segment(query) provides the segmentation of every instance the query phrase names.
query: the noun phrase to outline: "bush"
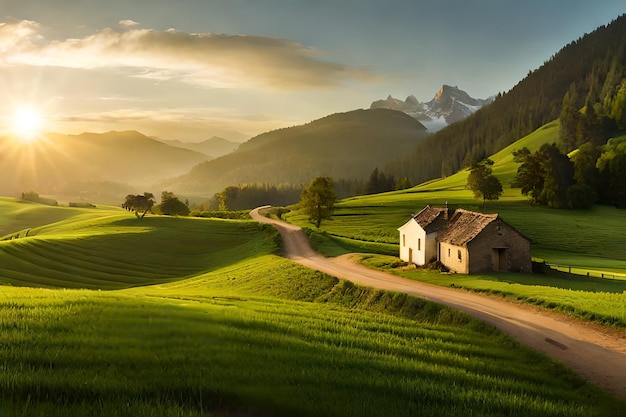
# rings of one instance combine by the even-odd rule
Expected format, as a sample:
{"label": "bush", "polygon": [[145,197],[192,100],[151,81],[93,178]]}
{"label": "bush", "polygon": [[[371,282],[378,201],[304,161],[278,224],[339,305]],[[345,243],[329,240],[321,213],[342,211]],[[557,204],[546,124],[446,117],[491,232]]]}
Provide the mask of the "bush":
{"label": "bush", "polygon": [[195,211],[195,210],[191,212],[191,216],[195,217],[208,218],[234,219],[237,220],[245,220],[250,219],[249,212],[248,210],[234,211],[217,211],[219,210],[211,211]]}
{"label": "bush", "polygon": [[70,202],[68,207],[85,208],[96,208],[96,205],[86,202]]}
{"label": "bush", "polygon": [[23,192],[22,195],[22,199],[24,200],[33,202],[46,205],[54,206],[58,206],[58,202],[56,200],[48,198],[41,197],[39,194],[33,191],[29,191],[31,192]]}

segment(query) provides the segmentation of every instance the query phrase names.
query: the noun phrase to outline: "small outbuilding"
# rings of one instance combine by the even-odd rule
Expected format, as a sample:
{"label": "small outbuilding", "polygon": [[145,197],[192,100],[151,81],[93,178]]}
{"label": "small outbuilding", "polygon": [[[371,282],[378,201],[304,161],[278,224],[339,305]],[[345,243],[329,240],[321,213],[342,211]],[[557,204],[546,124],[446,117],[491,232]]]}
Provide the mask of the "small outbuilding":
{"label": "small outbuilding", "polygon": [[452,271],[469,274],[490,271],[509,271],[530,273],[532,269],[530,245],[530,239],[501,219],[498,214],[484,214],[460,209],[436,208],[427,206],[398,229],[400,234],[400,258],[406,262],[423,265],[437,260]]}

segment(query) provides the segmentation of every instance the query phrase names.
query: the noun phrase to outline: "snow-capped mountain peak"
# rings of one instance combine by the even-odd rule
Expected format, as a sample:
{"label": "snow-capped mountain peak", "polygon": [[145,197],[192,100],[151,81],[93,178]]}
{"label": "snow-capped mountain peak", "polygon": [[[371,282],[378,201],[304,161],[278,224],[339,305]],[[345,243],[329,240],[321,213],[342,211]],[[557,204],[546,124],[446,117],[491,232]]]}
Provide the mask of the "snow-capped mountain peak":
{"label": "snow-capped mountain peak", "polygon": [[404,102],[389,95],[387,99],[375,101],[371,104],[370,108],[386,108],[405,112],[418,120],[427,127],[428,130],[434,132],[450,124],[463,119],[473,113],[484,105],[492,101],[492,98],[486,100],[473,98],[469,94],[455,86],[443,85],[431,100],[425,103],[420,103],[413,95],[409,95]]}

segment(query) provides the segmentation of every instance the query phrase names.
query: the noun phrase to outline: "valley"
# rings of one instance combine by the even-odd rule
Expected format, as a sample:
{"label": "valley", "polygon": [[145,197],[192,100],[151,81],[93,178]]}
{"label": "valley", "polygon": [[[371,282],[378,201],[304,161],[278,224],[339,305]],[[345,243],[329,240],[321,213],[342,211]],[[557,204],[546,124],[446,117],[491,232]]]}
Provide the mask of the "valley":
{"label": "valley", "polygon": [[[8,5],[0,25],[0,80],[4,96],[0,112],[0,417],[348,417],[352,416],[615,417],[626,411],[626,14],[600,26],[586,4],[512,4],[486,11],[462,1],[450,5],[359,2],[359,10],[342,3],[289,2],[266,10],[272,2],[247,2],[245,9],[230,2],[152,2],[149,14],[136,1],[65,8],[36,0]],[[557,27],[570,42],[557,51],[543,30]],[[590,34],[568,18],[572,9],[595,28]],[[413,95],[438,89],[431,101],[421,102]],[[480,268],[458,271],[448,260]],[[592,11],[615,12],[594,2]],[[421,213],[437,213],[419,224]],[[565,29],[580,31],[576,40]]]}
{"label": "valley", "polygon": [[[17,213],[25,203],[31,216],[39,209],[41,226],[31,228],[27,237],[0,242],[1,319],[5,349],[0,349],[2,408],[6,414],[102,416],[123,408],[137,416],[248,412],[254,415],[344,415],[349,413],[381,415],[393,410],[394,415],[448,415],[459,407],[484,415],[527,415],[610,416],[623,406],[623,401],[585,382],[569,370],[528,349],[496,329],[461,312],[407,294],[403,286],[391,292],[357,285],[323,273],[313,271],[276,255],[281,244],[276,231],[257,222],[149,216],[140,221],[131,214],[114,207],[87,209],[53,208],[3,198],[3,212]],[[542,338],[574,345],[549,331]]]}

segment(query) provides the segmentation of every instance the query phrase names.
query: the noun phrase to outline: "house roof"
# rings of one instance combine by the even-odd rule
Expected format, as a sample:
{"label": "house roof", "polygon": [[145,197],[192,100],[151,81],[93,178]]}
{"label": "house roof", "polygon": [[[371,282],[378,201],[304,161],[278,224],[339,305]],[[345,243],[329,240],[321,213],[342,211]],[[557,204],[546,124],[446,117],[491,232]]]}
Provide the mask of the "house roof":
{"label": "house roof", "polygon": [[461,209],[457,209],[438,237],[439,241],[449,243],[458,246],[464,246],[473,239],[489,225],[496,220],[501,220],[497,214],[484,214]]}
{"label": "house roof", "polygon": [[436,208],[428,205],[412,218],[414,219],[423,230],[427,233],[435,232],[441,229],[444,225],[445,220],[444,215],[447,209],[448,208]]}
{"label": "house roof", "polygon": [[460,209],[436,208],[428,205],[417,214],[412,217],[405,225],[397,230],[401,230],[414,221],[428,234],[435,232],[439,232],[437,238],[439,242],[449,243],[456,246],[464,246],[471,241],[490,224],[496,222],[497,226],[504,225],[519,234],[521,237],[530,241],[532,240],[502,220],[498,214],[486,214]]}

